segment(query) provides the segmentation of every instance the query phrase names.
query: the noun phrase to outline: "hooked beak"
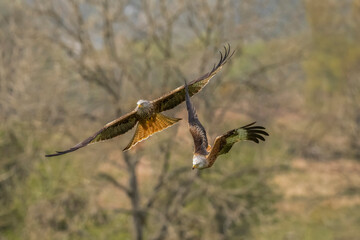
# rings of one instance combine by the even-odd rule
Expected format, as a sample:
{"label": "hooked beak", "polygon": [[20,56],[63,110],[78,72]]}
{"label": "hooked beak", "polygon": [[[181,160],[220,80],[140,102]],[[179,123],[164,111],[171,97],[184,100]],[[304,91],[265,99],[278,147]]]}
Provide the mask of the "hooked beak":
{"label": "hooked beak", "polygon": [[192,168],[193,171],[196,167],[196,165],[193,165]]}

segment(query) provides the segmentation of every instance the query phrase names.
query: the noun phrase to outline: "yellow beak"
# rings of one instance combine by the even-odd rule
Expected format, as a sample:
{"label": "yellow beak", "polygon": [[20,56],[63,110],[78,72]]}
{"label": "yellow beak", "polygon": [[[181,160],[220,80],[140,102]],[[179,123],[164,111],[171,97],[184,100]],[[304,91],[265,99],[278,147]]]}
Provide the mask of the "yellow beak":
{"label": "yellow beak", "polygon": [[192,168],[193,171],[196,167],[196,165],[193,165]]}

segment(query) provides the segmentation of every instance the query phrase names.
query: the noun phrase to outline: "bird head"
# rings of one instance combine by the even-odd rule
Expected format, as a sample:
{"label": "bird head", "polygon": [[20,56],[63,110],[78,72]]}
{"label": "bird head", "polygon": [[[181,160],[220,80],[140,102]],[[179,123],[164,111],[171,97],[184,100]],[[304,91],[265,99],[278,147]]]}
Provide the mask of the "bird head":
{"label": "bird head", "polygon": [[193,157],[193,164],[192,169],[201,169],[206,168],[207,164],[207,161],[205,156],[201,155],[199,155],[195,154]]}
{"label": "bird head", "polygon": [[146,100],[141,100],[137,101],[137,108],[141,108],[148,107],[150,104],[150,102]]}

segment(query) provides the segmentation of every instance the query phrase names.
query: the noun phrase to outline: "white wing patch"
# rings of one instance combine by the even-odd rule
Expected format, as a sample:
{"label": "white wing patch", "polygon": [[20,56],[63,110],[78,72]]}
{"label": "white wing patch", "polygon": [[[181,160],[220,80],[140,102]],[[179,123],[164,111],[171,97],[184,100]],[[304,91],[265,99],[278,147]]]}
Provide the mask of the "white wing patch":
{"label": "white wing patch", "polygon": [[235,143],[239,141],[246,140],[248,135],[247,131],[243,129],[240,128],[236,130],[236,133],[238,133],[231,136],[226,139],[227,144],[231,144]]}

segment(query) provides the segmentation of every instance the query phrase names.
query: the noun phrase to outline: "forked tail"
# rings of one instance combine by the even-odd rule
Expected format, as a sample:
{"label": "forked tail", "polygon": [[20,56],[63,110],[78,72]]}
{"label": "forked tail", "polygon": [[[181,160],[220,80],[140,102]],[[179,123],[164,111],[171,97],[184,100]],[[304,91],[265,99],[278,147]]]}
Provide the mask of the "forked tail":
{"label": "forked tail", "polygon": [[157,113],[149,119],[144,120],[140,120],[136,128],[136,130],[132,139],[125,149],[123,151],[129,150],[131,148],[139,142],[140,142],[146,139],[150,136],[157,132],[161,131],[171,126],[180,120],[182,119],[178,118],[171,118],[159,113]]}

